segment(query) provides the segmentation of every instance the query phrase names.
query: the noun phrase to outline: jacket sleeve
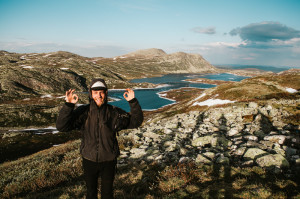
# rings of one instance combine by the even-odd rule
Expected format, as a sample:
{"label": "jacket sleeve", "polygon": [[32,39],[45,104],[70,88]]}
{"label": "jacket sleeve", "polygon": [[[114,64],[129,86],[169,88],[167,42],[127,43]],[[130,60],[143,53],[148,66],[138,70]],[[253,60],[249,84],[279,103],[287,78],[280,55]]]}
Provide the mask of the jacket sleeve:
{"label": "jacket sleeve", "polygon": [[83,114],[86,106],[81,106],[77,108],[74,111],[75,105],[76,104],[66,102],[62,107],[60,111],[56,122],[56,126],[57,130],[62,131],[60,132],[65,132],[80,128],[83,123]]}
{"label": "jacket sleeve", "polygon": [[114,127],[114,131],[118,132],[119,131],[123,129],[130,129],[139,127],[142,124],[143,120],[143,113],[138,101],[136,98],[135,98],[130,101],[129,100],[130,109],[131,109],[130,113],[128,113],[123,110],[119,108],[115,108],[117,109],[117,115],[115,118]]}
{"label": "jacket sleeve", "polygon": [[130,101],[129,100],[130,110],[130,118],[129,125],[127,127],[128,129],[132,128],[136,128],[140,126],[143,122],[143,113],[140,105],[137,99],[135,98]]}

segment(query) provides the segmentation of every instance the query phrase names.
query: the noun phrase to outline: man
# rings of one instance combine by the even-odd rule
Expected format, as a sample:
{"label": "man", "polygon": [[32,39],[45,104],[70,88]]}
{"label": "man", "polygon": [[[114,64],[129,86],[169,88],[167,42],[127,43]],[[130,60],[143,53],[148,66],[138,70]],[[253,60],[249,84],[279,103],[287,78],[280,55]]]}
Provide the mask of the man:
{"label": "man", "polygon": [[129,103],[131,109],[130,114],[117,107],[107,104],[107,85],[103,79],[93,79],[89,88],[89,104],[80,106],[74,110],[75,105],[78,101],[78,96],[74,92],[75,90],[71,90],[66,91],[66,101],[59,113],[56,124],[58,130],[63,132],[75,129],[80,129],[82,133],[82,138],[80,152],[83,158],[83,167],[87,190],[87,199],[97,198],[98,177],[101,177],[101,198],[113,198],[113,183],[115,174],[116,160],[119,154],[119,150],[116,133],[122,129],[135,128],[139,127],[143,121],[143,113],[132,89],[127,89],[123,96]]}

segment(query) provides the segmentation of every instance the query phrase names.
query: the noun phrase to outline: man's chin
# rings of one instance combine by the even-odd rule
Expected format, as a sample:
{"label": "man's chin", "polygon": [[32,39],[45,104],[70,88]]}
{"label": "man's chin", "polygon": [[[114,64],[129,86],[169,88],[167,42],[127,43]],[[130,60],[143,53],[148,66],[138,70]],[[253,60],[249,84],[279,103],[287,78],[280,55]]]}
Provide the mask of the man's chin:
{"label": "man's chin", "polygon": [[95,101],[96,104],[99,108],[104,102],[105,101],[99,102],[99,101]]}

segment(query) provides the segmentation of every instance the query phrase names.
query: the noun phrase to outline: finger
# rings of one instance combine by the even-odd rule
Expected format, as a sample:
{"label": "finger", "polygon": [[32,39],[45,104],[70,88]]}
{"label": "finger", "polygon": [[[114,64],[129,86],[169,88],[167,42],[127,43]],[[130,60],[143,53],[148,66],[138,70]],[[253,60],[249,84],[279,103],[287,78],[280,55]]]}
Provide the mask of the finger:
{"label": "finger", "polygon": [[72,89],[68,89],[70,90],[66,91],[66,95],[68,95],[72,93]]}
{"label": "finger", "polygon": [[75,93],[73,96],[73,98],[75,101],[76,102],[77,102],[79,98],[78,97]]}
{"label": "finger", "polygon": [[131,89],[129,89],[129,93],[130,95],[134,95],[134,91]]}
{"label": "finger", "polygon": [[128,94],[131,94],[132,92],[132,90],[128,88],[126,90]]}

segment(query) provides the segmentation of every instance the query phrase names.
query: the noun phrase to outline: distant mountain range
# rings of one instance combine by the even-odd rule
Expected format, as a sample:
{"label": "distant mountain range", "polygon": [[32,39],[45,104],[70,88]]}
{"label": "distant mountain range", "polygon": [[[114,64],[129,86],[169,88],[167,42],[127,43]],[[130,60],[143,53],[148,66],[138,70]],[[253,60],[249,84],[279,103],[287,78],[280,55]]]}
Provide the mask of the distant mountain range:
{"label": "distant mountain range", "polygon": [[236,64],[233,64],[229,65],[214,65],[215,67],[223,69],[256,69],[266,71],[270,71],[276,73],[288,70],[293,68],[297,68],[300,69],[299,67],[280,67],[270,66],[254,65],[244,65]]}
{"label": "distant mountain range", "polygon": [[102,58],[104,57],[89,58],[62,51],[50,53],[36,53],[24,54],[12,53],[4,51],[0,51],[0,65],[1,69],[0,80],[0,92],[2,96],[0,101],[3,101],[18,98],[25,98],[33,95],[54,94],[61,93],[70,88],[74,88],[80,91],[86,91],[89,83],[92,78],[100,77],[106,79],[110,88],[124,88],[130,86],[143,86],[130,84],[129,80],[137,78],[156,76],[169,73],[210,73],[218,70],[208,62],[200,55],[196,54],[189,54],[181,52],[169,54],[160,49],[147,49],[130,53],[125,55],[112,58]]}

